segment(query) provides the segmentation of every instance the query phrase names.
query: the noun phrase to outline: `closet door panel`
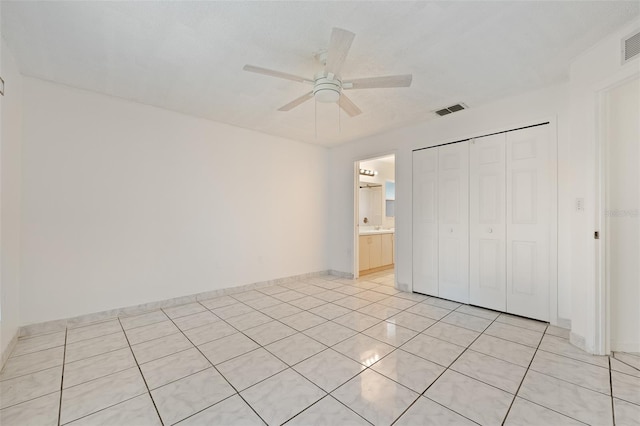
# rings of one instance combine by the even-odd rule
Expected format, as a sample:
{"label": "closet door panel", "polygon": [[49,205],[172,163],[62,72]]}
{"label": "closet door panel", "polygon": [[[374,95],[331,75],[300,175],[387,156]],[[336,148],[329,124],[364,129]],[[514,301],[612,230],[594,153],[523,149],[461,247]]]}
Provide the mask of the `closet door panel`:
{"label": "closet door panel", "polygon": [[462,142],[454,144],[439,147],[438,157],[439,207],[439,296],[448,299],[468,304],[469,297],[469,142]]}
{"label": "closet door panel", "polygon": [[413,152],[413,291],[431,295],[438,296],[438,148],[432,148]]}
{"label": "closet door panel", "polygon": [[554,170],[552,169],[554,153],[551,146],[548,125],[507,132],[507,297],[507,312],[515,314],[547,321],[549,317],[549,290],[552,277],[550,244],[553,238],[552,221]]}
{"label": "closet door panel", "polygon": [[505,197],[506,181],[506,156],[505,149],[506,134],[495,135],[474,139],[470,144],[470,304],[501,311],[506,311],[506,201]]}

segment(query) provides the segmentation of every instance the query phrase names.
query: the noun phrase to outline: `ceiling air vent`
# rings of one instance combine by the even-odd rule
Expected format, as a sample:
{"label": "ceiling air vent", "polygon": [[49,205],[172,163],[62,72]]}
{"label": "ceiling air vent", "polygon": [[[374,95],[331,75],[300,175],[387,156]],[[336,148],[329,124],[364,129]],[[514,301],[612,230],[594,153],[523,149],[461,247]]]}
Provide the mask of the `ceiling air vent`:
{"label": "ceiling air vent", "polygon": [[442,116],[450,114],[459,111],[469,108],[464,104],[463,103],[459,103],[448,107],[437,110],[435,112],[437,115]]}
{"label": "ceiling air vent", "polygon": [[627,37],[622,40],[622,62],[623,64],[637,57],[640,53],[640,31]]}

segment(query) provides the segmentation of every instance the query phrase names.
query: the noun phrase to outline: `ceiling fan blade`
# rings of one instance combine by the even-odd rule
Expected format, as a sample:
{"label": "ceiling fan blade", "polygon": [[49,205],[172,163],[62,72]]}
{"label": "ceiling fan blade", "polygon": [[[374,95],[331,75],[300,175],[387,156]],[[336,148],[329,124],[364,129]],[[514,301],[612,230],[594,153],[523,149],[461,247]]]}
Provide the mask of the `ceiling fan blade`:
{"label": "ceiling fan blade", "polygon": [[354,38],[356,34],[339,28],[333,28],[327,53],[327,57],[325,70],[329,73],[333,73],[335,75],[339,75],[340,71],[348,53]]}
{"label": "ceiling fan blade", "polygon": [[280,111],[288,111],[313,98],[313,92],[309,92],[294,100],[278,109]]}
{"label": "ceiling fan blade", "polygon": [[265,68],[255,66],[251,65],[244,65],[243,70],[247,71],[279,78],[305,83],[313,83],[313,81],[296,75],[291,74]]}
{"label": "ceiling fan blade", "polygon": [[399,75],[375,77],[356,79],[343,82],[343,89],[356,89],[379,88],[409,87],[412,82],[412,74],[406,75]]}
{"label": "ceiling fan blade", "polygon": [[342,92],[339,99],[339,106],[351,117],[357,116],[363,112]]}

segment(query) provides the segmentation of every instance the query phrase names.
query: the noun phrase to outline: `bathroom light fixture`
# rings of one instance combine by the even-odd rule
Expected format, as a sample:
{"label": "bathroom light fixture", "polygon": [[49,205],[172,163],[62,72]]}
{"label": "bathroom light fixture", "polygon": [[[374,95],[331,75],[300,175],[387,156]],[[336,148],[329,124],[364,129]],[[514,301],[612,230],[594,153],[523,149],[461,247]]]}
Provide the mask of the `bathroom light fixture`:
{"label": "bathroom light fixture", "polygon": [[378,174],[378,172],[374,170],[363,169],[359,169],[359,173],[360,175],[369,176],[374,176]]}

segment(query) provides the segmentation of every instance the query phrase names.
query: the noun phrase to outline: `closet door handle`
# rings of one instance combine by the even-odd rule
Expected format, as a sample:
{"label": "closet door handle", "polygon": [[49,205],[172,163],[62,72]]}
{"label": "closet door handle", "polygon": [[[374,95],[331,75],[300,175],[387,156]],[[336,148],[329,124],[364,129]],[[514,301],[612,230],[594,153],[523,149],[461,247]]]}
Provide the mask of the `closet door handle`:
{"label": "closet door handle", "polygon": [[493,231],[491,227],[488,228],[488,233],[492,233]]}
{"label": "closet door handle", "polygon": [[453,228],[450,228],[449,231],[451,233],[453,233]]}

